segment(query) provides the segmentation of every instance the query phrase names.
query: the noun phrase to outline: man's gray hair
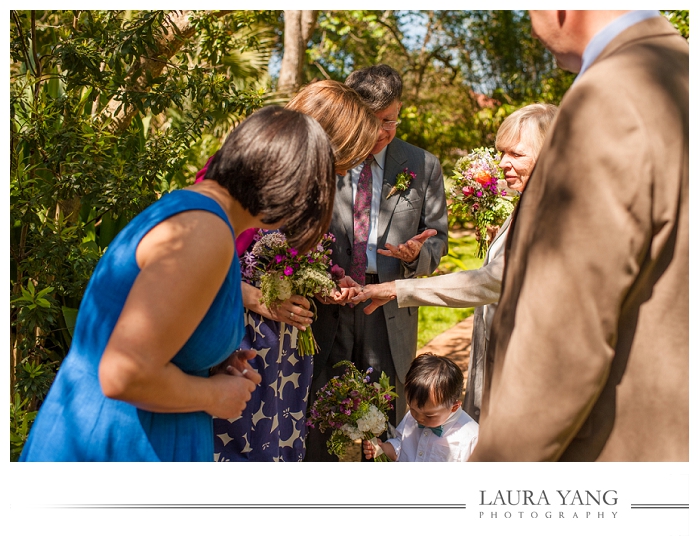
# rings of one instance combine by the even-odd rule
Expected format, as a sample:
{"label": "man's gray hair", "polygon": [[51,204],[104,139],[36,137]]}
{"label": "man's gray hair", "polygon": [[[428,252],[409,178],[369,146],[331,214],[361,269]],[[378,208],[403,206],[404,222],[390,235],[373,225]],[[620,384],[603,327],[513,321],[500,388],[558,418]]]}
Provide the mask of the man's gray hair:
{"label": "man's gray hair", "polygon": [[396,70],[389,66],[384,64],[380,64],[357,70],[351,73],[347,78],[345,83],[357,92],[373,112],[377,112],[386,109],[395,101],[400,101],[402,93],[402,80],[400,75]]}

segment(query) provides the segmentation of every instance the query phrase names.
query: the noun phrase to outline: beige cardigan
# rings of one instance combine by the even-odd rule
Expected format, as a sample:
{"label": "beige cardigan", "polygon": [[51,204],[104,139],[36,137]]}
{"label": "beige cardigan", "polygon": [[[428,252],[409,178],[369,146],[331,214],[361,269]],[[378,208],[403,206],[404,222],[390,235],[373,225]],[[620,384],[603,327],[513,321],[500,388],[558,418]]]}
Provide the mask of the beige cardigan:
{"label": "beige cardigan", "polygon": [[479,421],[487,343],[490,337],[490,329],[500,295],[504,264],[504,248],[511,220],[509,216],[485,255],[483,267],[473,270],[466,270],[440,276],[395,281],[397,301],[399,307],[426,305],[458,308],[475,307],[473,331],[464,409],[474,420]]}

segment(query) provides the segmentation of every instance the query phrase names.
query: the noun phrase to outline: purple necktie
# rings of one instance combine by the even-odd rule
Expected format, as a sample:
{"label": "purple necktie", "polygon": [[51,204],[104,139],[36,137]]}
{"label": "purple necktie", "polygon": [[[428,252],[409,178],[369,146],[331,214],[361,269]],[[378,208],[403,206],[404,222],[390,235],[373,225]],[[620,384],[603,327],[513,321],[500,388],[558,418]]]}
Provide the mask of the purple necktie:
{"label": "purple necktie", "polygon": [[372,197],[372,180],[371,165],[373,161],[373,155],[369,155],[366,159],[358,180],[354,206],[354,244],[352,250],[352,264],[349,272],[349,276],[358,283],[364,285],[367,265],[367,258],[366,254],[369,231],[371,203]]}

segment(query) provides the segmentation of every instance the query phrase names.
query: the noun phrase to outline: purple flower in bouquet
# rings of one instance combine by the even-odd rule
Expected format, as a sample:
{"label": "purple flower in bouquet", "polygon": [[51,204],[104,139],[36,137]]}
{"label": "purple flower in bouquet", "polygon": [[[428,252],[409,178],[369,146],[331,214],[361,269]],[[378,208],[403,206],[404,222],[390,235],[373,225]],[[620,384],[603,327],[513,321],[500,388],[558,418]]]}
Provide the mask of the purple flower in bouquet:
{"label": "purple flower in bouquet", "polygon": [[249,252],[245,252],[240,260],[241,268],[241,275],[244,280],[249,283],[252,283],[254,280],[257,268],[257,261],[254,255]]}
{"label": "purple flower in bouquet", "polygon": [[331,276],[333,280],[338,281],[345,277],[345,272],[343,268],[336,264],[333,264],[330,270]]}

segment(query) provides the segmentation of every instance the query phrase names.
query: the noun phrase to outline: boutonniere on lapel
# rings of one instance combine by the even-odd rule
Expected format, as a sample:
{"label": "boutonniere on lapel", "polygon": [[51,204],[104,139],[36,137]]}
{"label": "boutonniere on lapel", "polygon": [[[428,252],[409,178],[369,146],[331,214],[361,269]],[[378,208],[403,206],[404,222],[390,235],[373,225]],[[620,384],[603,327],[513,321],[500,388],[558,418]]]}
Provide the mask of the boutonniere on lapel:
{"label": "boutonniere on lapel", "polygon": [[397,193],[402,192],[408,189],[411,183],[416,177],[415,173],[406,168],[396,176],[396,180],[393,186],[387,196],[389,198]]}

